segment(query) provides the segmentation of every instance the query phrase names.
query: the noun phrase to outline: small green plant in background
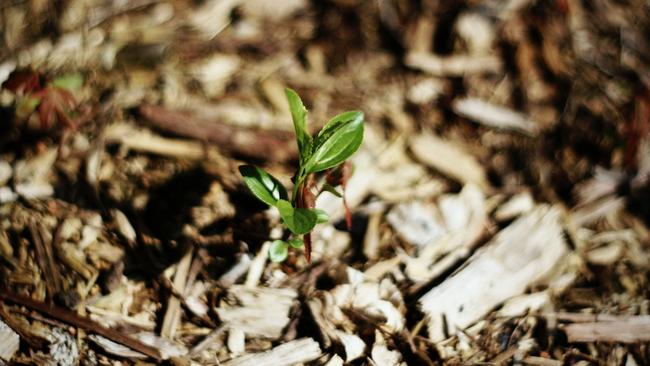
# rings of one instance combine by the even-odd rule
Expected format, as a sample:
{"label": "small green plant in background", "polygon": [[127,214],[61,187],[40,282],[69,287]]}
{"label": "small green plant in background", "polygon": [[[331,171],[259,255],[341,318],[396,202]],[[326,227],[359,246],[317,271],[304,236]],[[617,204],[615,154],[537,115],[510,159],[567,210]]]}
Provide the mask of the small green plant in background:
{"label": "small green plant in background", "polygon": [[48,129],[56,119],[65,128],[75,128],[75,121],[71,115],[77,104],[73,93],[83,85],[83,78],[80,74],[76,73],[62,75],[50,80],[44,75],[34,70],[19,70],[13,72],[6,81],[2,84],[2,88],[9,90],[16,95],[16,117],[26,120],[36,110],[42,129]]}
{"label": "small green plant in background", "polygon": [[[299,166],[292,179],[294,186],[290,200],[284,186],[274,177],[259,167],[248,165],[238,167],[245,183],[253,194],[263,202],[278,209],[282,221],[292,234],[288,240],[274,240],[268,253],[272,261],[281,262],[287,258],[289,248],[305,248],[307,260],[311,259],[311,232],[317,224],[327,222],[329,218],[325,211],[315,208],[316,198],[323,192],[327,191],[345,199],[343,195],[336,190],[337,185],[344,189],[351,172],[350,164],[345,161],[357,151],[363,141],[363,113],[359,111],[348,111],[336,116],[326,123],[316,135],[312,136],[307,129],[307,111],[297,93],[290,89],[286,89],[285,93],[288,100],[294,126],[299,155]],[[349,211],[346,204],[346,221],[349,228],[351,223]],[[321,183],[315,174],[325,172]]]}

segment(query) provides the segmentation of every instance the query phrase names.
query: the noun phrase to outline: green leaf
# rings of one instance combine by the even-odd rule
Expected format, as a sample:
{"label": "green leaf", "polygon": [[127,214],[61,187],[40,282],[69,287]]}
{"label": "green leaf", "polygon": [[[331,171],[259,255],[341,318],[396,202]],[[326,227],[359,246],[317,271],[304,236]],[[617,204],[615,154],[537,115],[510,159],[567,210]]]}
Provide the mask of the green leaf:
{"label": "green leaf", "polygon": [[20,119],[27,119],[34,111],[41,101],[41,98],[30,95],[32,94],[28,94],[24,96],[17,99],[16,108],[16,116]]}
{"label": "green leaf", "polygon": [[295,130],[296,137],[300,158],[301,166],[309,158],[311,151],[312,138],[307,129],[307,111],[297,93],[293,89],[286,88],[285,92],[289,105]]}
{"label": "green leaf", "polygon": [[348,123],[352,121],[359,120],[362,122],[364,117],[363,113],[359,111],[347,111],[335,116],[326,123],[321,129],[318,134],[316,138],[316,145],[320,144],[325,140],[343,124]]}
{"label": "green leaf", "polygon": [[335,167],[350,157],[361,145],[363,138],[363,113],[358,111],[353,111],[340,114],[329,121],[319,133],[314,142],[312,155],[305,165],[305,171],[309,174]]}
{"label": "green leaf", "polygon": [[243,165],[239,167],[240,174],[243,176],[245,183],[253,194],[259,199],[268,205],[275,206],[278,200],[287,198],[288,196],[285,188],[278,180],[262,169],[251,165]]}
{"label": "green leaf", "polygon": [[287,201],[282,199],[277,201],[276,207],[277,207],[284,222],[292,233],[299,235],[310,232],[315,226],[317,221],[317,217],[316,213],[309,209],[303,208],[295,208]]}
{"label": "green leaf", "polygon": [[324,210],[320,209],[313,209],[313,210],[317,217],[317,224],[320,224],[325,223],[329,221],[329,216]]}
{"label": "green leaf", "polygon": [[272,262],[283,262],[287,258],[288,254],[288,250],[289,244],[281,240],[275,240],[271,245],[269,249],[269,257]]}
{"label": "green leaf", "polygon": [[288,244],[292,247],[298,249],[302,248],[304,245],[304,241],[298,238],[293,238],[288,240]]}
{"label": "green leaf", "polygon": [[342,198],[343,197],[341,193],[337,191],[335,187],[328,183],[325,183],[322,188],[322,190],[330,193],[340,198]]}
{"label": "green leaf", "polygon": [[78,89],[82,86],[83,82],[83,77],[78,73],[69,74],[63,75],[52,80],[51,83],[52,86],[68,90],[69,91],[74,91]]}

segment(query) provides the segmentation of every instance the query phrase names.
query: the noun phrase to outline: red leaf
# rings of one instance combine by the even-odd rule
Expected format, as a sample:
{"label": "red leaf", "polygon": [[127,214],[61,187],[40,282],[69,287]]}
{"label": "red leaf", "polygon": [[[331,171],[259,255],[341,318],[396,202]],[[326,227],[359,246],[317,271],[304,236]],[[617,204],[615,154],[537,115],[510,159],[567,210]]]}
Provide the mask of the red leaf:
{"label": "red leaf", "polygon": [[2,85],[2,87],[11,91],[17,94],[24,94],[33,92],[41,89],[39,74],[33,71],[29,70],[25,70],[21,71],[16,71],[12,72],[8,79]]}
{"label": "red leaf", "polygon": [[53,123],[56,111],[55,110],[55,106],[54,102],[49,94],[45,93],[42,98],[39,108],[39,116],[41,127],[42,129],[46,129]]}

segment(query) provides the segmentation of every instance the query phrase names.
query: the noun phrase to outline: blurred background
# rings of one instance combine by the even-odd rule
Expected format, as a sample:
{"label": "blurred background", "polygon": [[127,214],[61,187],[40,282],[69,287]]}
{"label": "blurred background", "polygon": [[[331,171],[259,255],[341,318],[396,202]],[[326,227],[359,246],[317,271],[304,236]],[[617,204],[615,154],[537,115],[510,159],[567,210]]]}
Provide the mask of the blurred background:
{"label": "blurred background", "polygon": [[[202,364],[230,360],[304,337],[313,337],[321,348],[315,357],[278,364],[339,362],[382,365],[498,362],[546,365],[607,363],[632,365],[650,362],[645,328],[636,329],[631,340],[616,332],[602,340],[593,328],[568,331],[557,323],[580,324],[584,318],[557,315],[570,313],[648,316],[650,188],[650,4],[643,0],[494,0],[437,1],[357,0],[131,0],[4,0],[0,4],[0,250],[3,288],[64,307],[83,309],[110,326],[144,329],[185,347],[178,357]],[[266,263],[267,241],[281,230],[276,215],[254,200],[242,185],[236,167],[243,162],[262,165],[289,185],[298,160],[284,87],[296,89],[309,111],[310,131],[315,132],[333,115],[352,109],[364,111],[366,132],[346,194],[354,215],[352,231],[345,230],[341,202],[322,196],[318,203],[335,221],[316,230],[313,265],[296,251],[285,265]],[[267,289],[292,288],[296,299],[316,298],[317,305],[289,301],[281,333],[245,328],[240,348],[209,352],[198,342],[224,324],[240,324],[219,310],[228,291],[242,303],[234,288],[242,283]],[[339,303],[331,297],[358,284],[355,280],[376,285],[376,300],[390,304],[377,310],[353,297]],[[91,354],[107,363],[130,358],[96,340],[89,349],[79,340],[78,361]],[[22,363],[38,363],[28,351],[40,349],[20,332],[22,343],[12,354]],[[188,252],[194,275],[177,275]],[[99,301],[118,292],[125,309]],[[484,291],[500,281],[508,290],[492,297]],[[518,312],[504,305],[505,301],[522,296]],[[332,306],[345,310],[340,319],[324,310]],[[13,309],[1,318],[26,317]],[[638,318],[633,324],[648,327],[650,320]]]}

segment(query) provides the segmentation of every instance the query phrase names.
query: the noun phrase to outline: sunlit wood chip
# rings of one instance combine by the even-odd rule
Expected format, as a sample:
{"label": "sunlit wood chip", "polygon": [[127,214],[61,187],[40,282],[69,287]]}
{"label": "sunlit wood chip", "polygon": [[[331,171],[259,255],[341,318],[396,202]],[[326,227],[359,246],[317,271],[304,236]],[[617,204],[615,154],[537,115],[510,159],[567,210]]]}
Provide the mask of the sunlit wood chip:
{"label": "sunlit wood chip", "polygon": [[475,98],[458,98],[452,103],[452,107],[455,113],[489,127],[506,130],[512,130],[531,135],[536,134],[539,125],[522,113]]}
{"label": "sunlit wood chip", "polygon": [[17,352],[19,348],[20,338],[16,333],[3,322],[0,319],[0,360],[8,362],[12,359],[13,355]]}
{"label": "sunlit wood chip", "polygon": [[366,346],[362,339],[358,336],[354,334],[350,334],[339,330],[336,330],[335,332],[339,340],[343,345],[345,350],[346,356],[346,363],[356,359],[360,357],[364,354]]}
{"label": "sunlit wood chip", "polygon": [[303,338],[282,344],[268,351],[252,354],[248,354],[223,363],[224,366],[259,366],[264,365],[285,366],[289,366],[312,361],[320,357],[322,353],[319,344],[311,338]]}
{"label": "sunlit wood chip", "polygon": [[[558,262],[568,254],[568,250],[560,223],[560,209],[543,205],[517,220],[499,233],[487,244],[470,258],[463,268],[432,289],[419,300],[423,312],[429,316],[429,337],[435,341],[442,341],[446,334],[454,334],[460,329],[464,329],[480,319],[495,307],[510,298],[521,294],[532,284],[546,276]],[[447,324],[448,329],[444,329],[443,324]]]}

